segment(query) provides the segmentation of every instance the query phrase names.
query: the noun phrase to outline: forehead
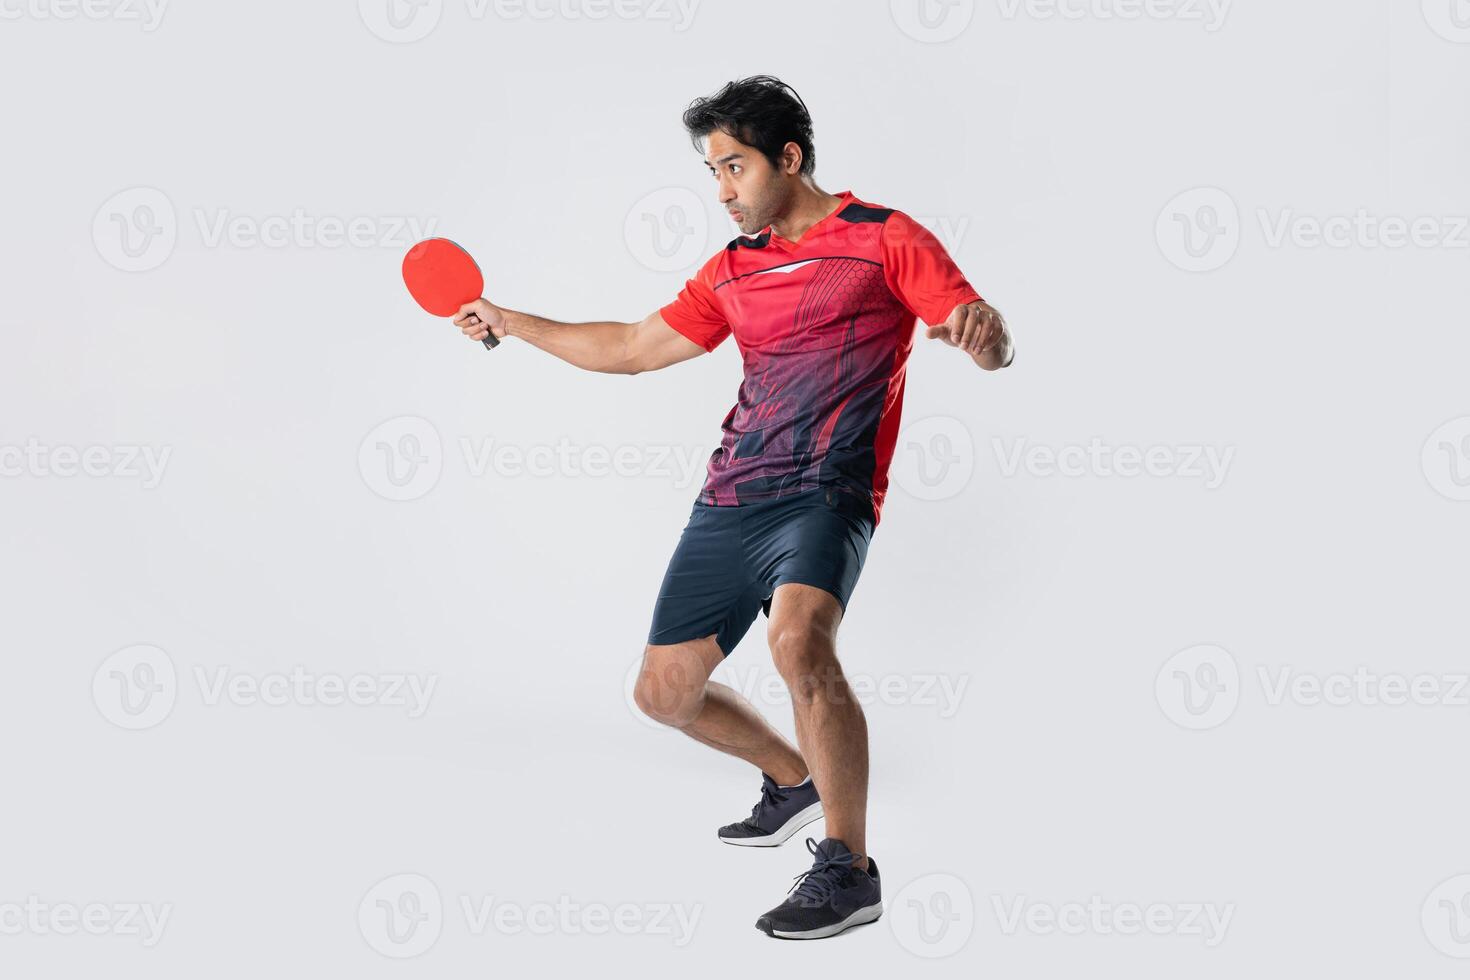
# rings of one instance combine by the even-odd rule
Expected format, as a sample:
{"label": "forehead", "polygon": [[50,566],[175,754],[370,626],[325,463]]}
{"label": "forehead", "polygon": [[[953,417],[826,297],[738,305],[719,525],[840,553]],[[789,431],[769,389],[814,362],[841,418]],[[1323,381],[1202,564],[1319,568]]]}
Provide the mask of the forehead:
{"label": "forehead", "polygon": [[750,155],[752,149],[731,136],[718,129],[710,133],[705,140],[705,159],[706,164],[712,164],[718,159],[735,154]]}

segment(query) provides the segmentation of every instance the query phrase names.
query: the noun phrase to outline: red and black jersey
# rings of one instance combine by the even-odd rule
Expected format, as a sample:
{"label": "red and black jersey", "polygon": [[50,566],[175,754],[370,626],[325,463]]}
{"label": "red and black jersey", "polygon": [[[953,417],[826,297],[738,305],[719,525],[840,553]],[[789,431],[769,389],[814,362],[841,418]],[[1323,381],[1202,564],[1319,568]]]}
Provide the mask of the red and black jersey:
{"label": "red and black jersey", "polygon": [[673,328],[710,351],[733,333],[745,366],[736,404],[724,419],[721,443],[711,456],[699,501],[727,507],[831,485],[870,499],[876,525],[879,520],[900,420],[907,359],[912,348],[916,317],[931,325],[945,322],[956,306],[980,299],[936,238],[905,213],[862,202],[845,190],[836,209],[793,242],[767,228],[756,236],[739,236],[704,264],[660,315]]}

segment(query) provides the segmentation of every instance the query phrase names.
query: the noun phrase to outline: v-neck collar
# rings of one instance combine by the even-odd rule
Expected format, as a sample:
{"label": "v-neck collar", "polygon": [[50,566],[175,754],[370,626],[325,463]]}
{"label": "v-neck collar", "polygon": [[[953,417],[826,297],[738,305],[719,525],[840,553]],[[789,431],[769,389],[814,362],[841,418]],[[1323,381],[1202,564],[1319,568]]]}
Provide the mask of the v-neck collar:
{"label": "v-neck collar", "polygon": [[844,190],[835,195],[840,199],[834,210],[806,229],[798,239],[794,241],[787,239],[775,232],[773,227],[768,226],[769,238],[770,243],[778,243],[784,248],[789,251],[800,247],[803,241],[812,240],[814,232],[828,222],[836,218],[848,204],[852,203],[853,197],[851,190]]}

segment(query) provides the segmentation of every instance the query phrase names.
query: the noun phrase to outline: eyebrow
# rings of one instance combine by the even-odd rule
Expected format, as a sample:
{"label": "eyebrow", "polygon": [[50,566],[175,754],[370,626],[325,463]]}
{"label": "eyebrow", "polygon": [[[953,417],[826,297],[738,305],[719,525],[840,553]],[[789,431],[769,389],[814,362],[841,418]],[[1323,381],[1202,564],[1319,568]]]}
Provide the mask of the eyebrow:
{"label": "eyebrow", "polygon": [[743,153],[731,153],[717,159],[713,165],[708,160],[704,160],[707,167],[713,168],[715,164],[722,164],[739,159],[743,159]]}

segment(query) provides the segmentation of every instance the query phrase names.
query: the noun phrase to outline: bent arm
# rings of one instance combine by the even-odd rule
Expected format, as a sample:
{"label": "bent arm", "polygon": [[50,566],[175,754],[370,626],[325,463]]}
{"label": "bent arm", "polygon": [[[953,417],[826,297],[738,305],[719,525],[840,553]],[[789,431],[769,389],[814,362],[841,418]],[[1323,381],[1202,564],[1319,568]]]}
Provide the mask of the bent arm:
{"label": "bent arm", "polygon": [[667,324],[658,311],[637,323],[604,322],[564,323],[513,310],[502,310],[507,334],[523,340],[577,367],[596,372],[635,375],[644,371],[655,370],[686,360],[705,352],[704,348],[680,334]]}

